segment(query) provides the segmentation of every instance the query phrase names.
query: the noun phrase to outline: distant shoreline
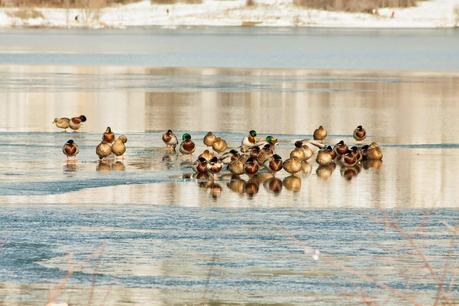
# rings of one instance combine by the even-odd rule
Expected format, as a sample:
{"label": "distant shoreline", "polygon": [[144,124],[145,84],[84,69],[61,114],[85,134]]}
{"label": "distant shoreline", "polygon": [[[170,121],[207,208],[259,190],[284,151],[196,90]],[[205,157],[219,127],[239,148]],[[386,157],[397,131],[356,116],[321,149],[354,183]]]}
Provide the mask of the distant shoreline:
{"label": "distant shoreline", "polygon": [[416,7],[404,8],[389,8],[379,9],[376,14],[327,11],[311,9],[295,6],[291,0],[259,0],[255,6],[247,6],[245,0],[205,0],[200,4],[152,4],[149,0],[145,0],[140,2],[97,9],[79,8],[30,8],[26,7],[12,8],[0,7],[0,28],[118,28],[157,26],[171,28],[182,26],[216,26],[310,27],[377,28],[453,28],[459,26],[459,3],[454,0],[437,0],[421,1]]}

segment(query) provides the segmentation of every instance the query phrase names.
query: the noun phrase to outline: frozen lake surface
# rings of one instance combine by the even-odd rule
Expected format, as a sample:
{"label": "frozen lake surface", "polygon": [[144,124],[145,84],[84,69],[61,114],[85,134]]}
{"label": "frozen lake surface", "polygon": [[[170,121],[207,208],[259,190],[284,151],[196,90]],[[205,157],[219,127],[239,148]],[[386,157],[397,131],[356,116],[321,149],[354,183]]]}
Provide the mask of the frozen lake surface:
{"label": "frozen lake surface", "polygon": [[[278,61],[261,57],[259,63],[272,68],[190,68],[199,65],[211,66],[222,58],[200,57],[184,49],[162,65],[153,57],[132,57],[133,63],[118,56],[115,60],[88,52],[89,41],[109,35],[125,35],[126,44],[114,44],[112,49],[128,55],[148,30],[139,30],[132,36],[109,31],[83,36],[84,31],[73,31],[66,37],[48,30],[32,51],[23,38],[38,39],[30,30],[0,33],[0,108],[0,299],[4,304],[43,305],[52,297],[73,304],[117,305],[206,303],[219,304],[243,303],[272,304],[356,305],[370,301],[385,305],[434,304],[437,297],[442,302],[455,302],[459,297],[456,279],[458,249],[455,232],[458,228],[459,140],[458,74],[453,72],[400,72],[387,60],[380,58],[385,71],[364,70],[382,68],[367,58],[367,64],[347,62],[332,67],[360,69],[354,71],[330,70],[323,64],[307,65],[303,57],[293,69],[284,69],[294,64],[277,65]],[[360,123],[369,130],[368,140],[381,143],[384,153],[383,163],[364,163],[355,176],[342,169],[322,169],[312,160],[298,176],[243,176],[236,180],[224,175],[212,183],[192,177],[189,160],[166,152],[161,141],[161,131],[171,128],[179,134],[190,131],[200,150],[204,149],[201,139],[208,130],[214,131],[236,147],[249,129],[256,129],[262,135],[274,135],[281,139],[278,151],[286,159],[296,139],[308,138],[320,123],[328,128],[330,144],[342,139],[353,144],[352,131]],[[95,148],[107,126],[128,136],[126,159],[115,162],[98,163]],[[438,52],[438,67],[430,61],[395,59],[408,69],[457,70],[458,65],[439,44],[433,46]],[[50,124],[55,117],[85,114],[89,118],[79,133],[61,132]],[[316,31],[285,34],[259,29],[262,42],[277,39],[302,40],[307,33],[325,45]],[[81,147],[76,164],[67,164],[60,148],[71,137]],[[219,40],[223,31],[243,39],[253,30],[204,30],[204,39]],[[154,30],[151,39],[175,40],[174,34],[188,39],[195,34]],[[78,54],[68,54],[73,40],[85,37]],[[426,32],[440,40],[457,36],[457,32]],[[232,65],[239,60],[230,57],[224,64]],[[59,38],[68,41],[54,50]],[[105,52],[95,43],[95,54]],[[146,42],[145,53],[155,44]],[[354,32],[336,38],[354,37]],[[373,32],[364,32],[368,41]],[[183,65],[189,68],[164,68]]]}

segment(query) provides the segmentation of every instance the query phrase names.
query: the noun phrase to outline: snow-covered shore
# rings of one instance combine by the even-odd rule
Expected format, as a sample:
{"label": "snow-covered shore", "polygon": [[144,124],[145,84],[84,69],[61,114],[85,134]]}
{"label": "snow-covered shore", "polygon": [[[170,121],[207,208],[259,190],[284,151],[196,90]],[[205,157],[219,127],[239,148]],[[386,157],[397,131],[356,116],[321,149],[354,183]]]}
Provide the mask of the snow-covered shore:
{"label": "snow-covered shore", "polygon": [[256,6],[247,7],[245,0],[203,0],[202,4],[182,4],[164,5],[152,4],[149,0],[145,0],[141,2],[96,10],[37,8],[30,9],[18,8],[0,8],[0,27],[4,28],[15,27],[79,27],[102,28],[106,27],[119,28],[134,26],[162,26],[166,27],[187,26],[290,26],[313,27],[412,28],[449,28],[459,26],[459,0],[432,0],[420,2],[417,7],[407,8],[391,8],[381,9],[375,14],[336,12],[306,9],[294,5],[291,0],[256,0]]}

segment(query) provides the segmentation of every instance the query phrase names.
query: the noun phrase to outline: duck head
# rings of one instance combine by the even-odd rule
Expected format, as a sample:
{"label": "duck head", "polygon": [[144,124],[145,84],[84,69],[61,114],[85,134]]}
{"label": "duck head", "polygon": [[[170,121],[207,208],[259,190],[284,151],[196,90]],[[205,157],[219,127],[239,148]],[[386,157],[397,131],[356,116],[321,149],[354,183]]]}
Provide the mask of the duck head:
{"label": "duck head", "polygon": [[80,115],[79,117],[81,121],[82,122],[86,122],[87,119],[85,115]]}
{"label": "duck head", "polygon": [[188,133],[184,133],[182,136],[182,141],[187,141],[191,140],[191,135]]}

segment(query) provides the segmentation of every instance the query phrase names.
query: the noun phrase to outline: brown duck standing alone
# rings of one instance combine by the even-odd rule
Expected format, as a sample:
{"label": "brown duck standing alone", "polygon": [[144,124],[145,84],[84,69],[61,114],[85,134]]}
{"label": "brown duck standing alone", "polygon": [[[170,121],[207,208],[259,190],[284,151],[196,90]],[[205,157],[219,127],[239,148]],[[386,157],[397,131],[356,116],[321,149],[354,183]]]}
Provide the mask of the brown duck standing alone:
{"label": "brown duck standing alone", "polygon": [[327,130],[321,125],[314,131],[313,136],[314,140],[320,140],[318,141],[324,140],[327,136]]}
{"label": "brown duck standing alone", "polygon": [[175,151],[176,145],[177,147],[178,141],[176,135],[169,129],[162,135],[162,139],[165,144],[166,144],[167,148],[173,150],[171,151]]}
{"label": "brown duck standing alone", "polygon": [[62,151],[66,156],[68,160],[70,157],[77,157],[75,156],[79,153],[79,149],[75,142],[72,140],[68,140],[63,146]]}
{"label": "brown duck standing alone", "polygon": [[107,127],[106,130],[103,135],[102,140],[104,142],[108,143],[112,143],[115,139],[115,135],[112,131],[110,127]]}
{"label": "brown duck standing alone", "polygon": [[353,135],[354,139],[357,141],[363,141],[366,137],[366,132],[364,128],[360,125],[354,130]]}

